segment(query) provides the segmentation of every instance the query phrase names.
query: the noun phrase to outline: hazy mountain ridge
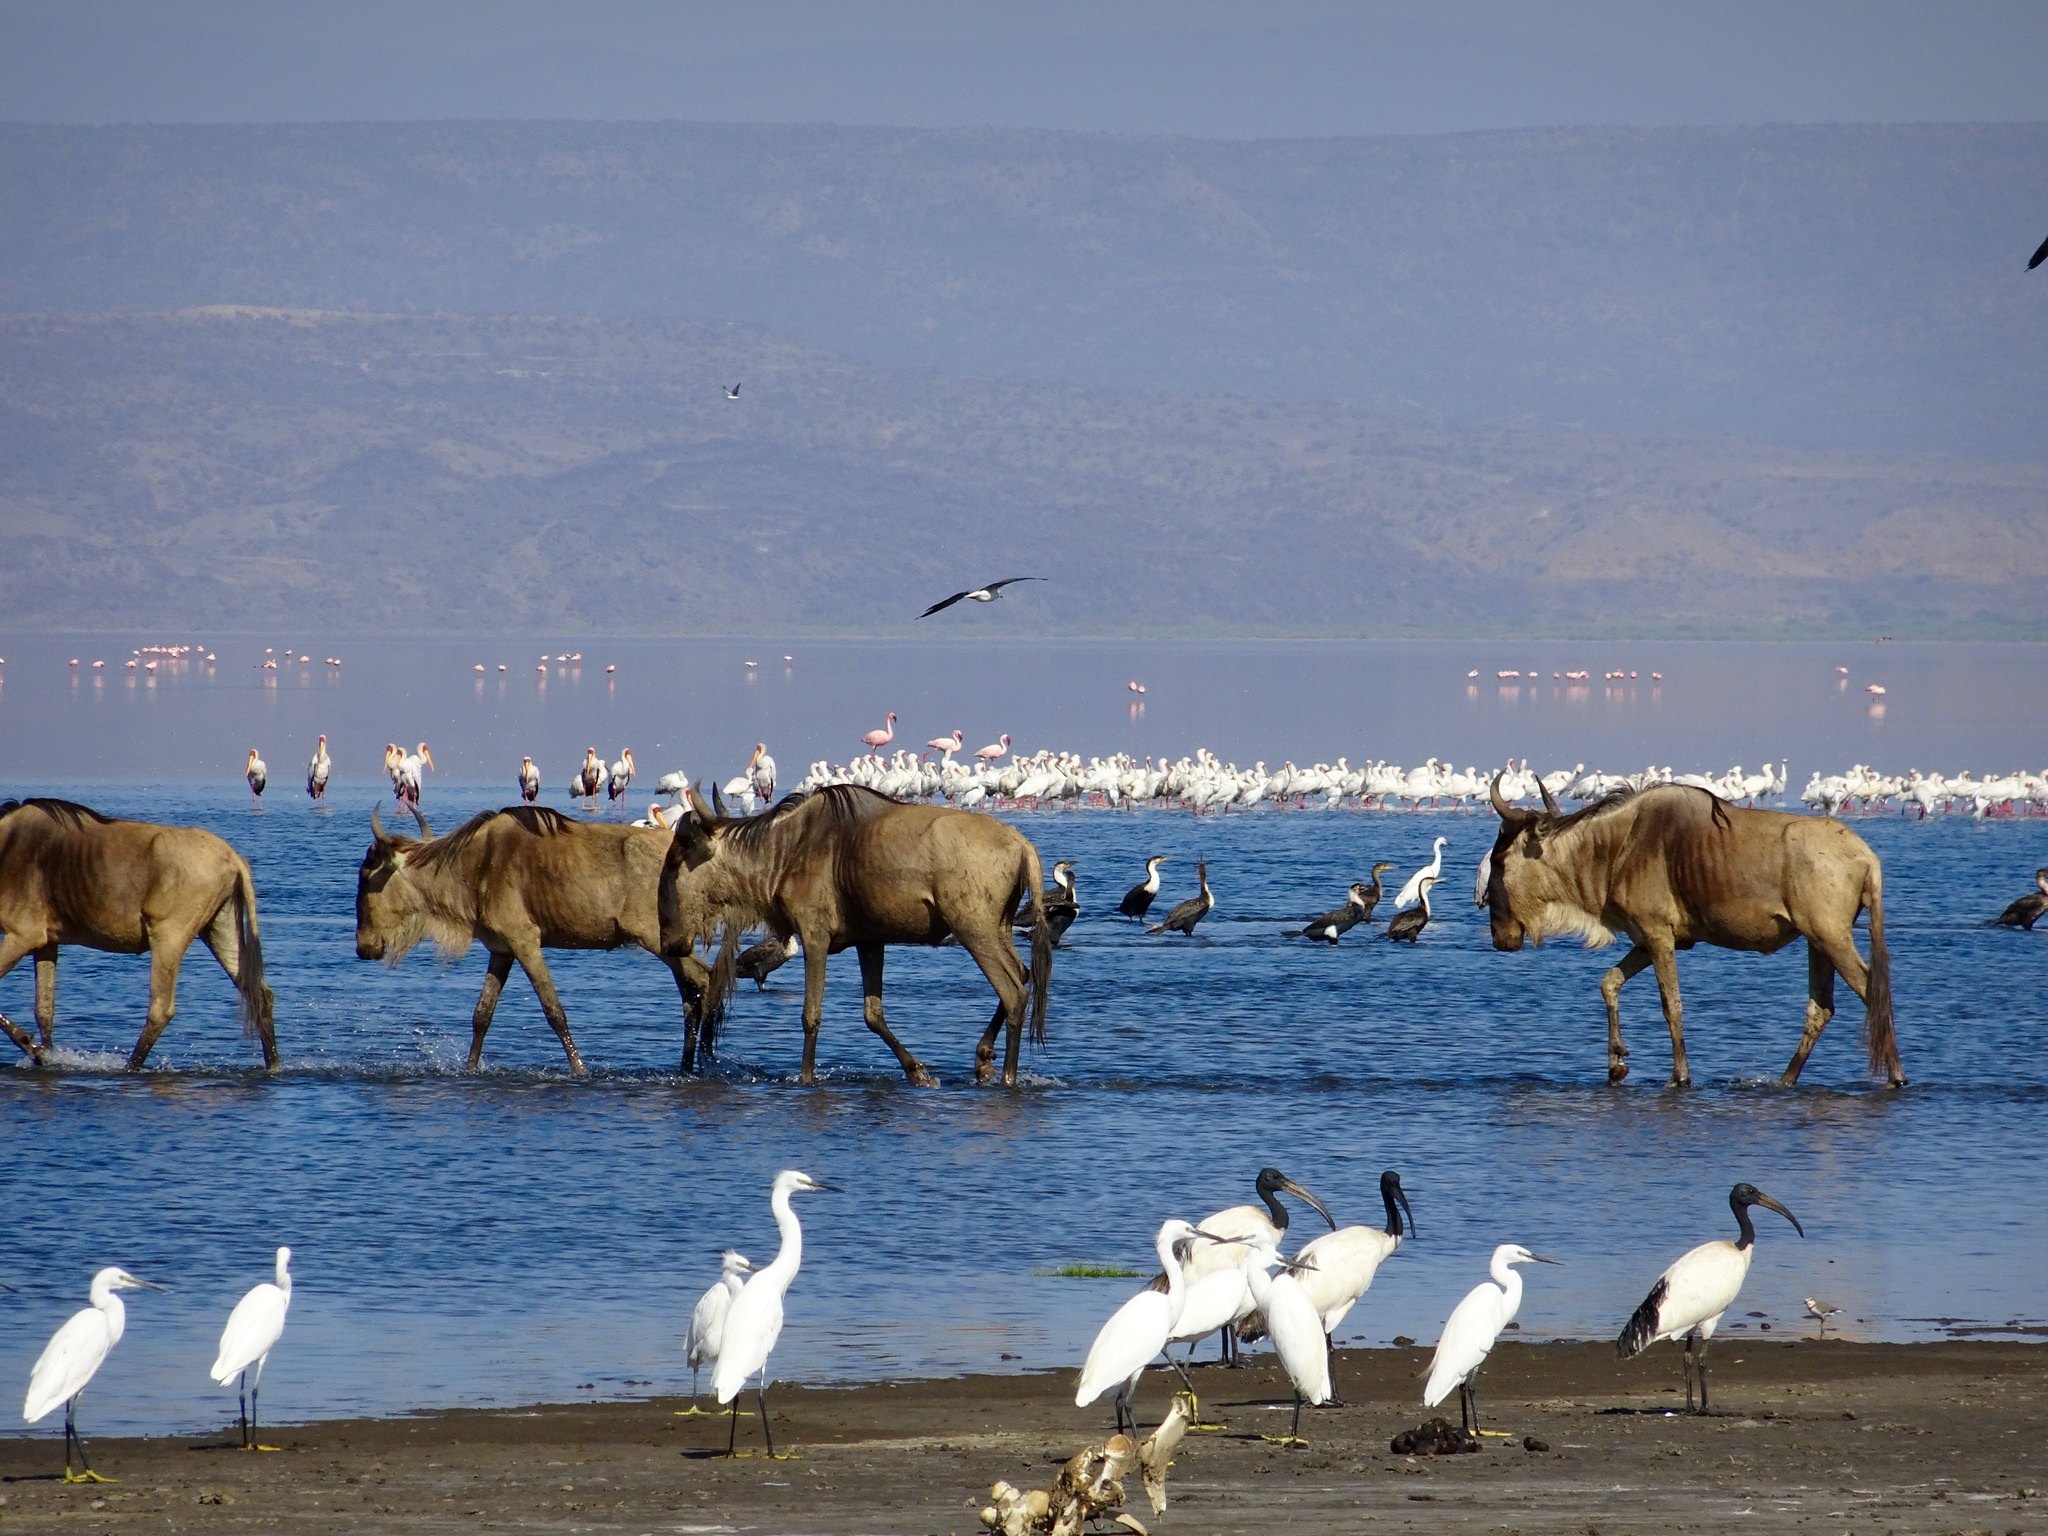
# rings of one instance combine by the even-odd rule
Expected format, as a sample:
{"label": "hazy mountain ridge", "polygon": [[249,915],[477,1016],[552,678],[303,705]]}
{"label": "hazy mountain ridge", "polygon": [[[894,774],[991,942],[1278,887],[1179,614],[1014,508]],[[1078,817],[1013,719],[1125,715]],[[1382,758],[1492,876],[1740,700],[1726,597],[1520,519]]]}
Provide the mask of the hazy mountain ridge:
{"label": "hazy mountain ridge", "polygon": [[1245,143],[1045,133],[578,123],[431,123],[126,129],[0,127],[0,309],[90,311],[254,302],[349,310],[728,317],[871,362],[990,377],[1340,401],[1409,421],[1742,435],[1800,446],[2040,459],[2037,365],[2048,339],[2048,292],[2021,269],[2048,222],[2048,125],[1551,131]]}
{"label": "hazy mountain ridge", "polygon": [[1930,457],[1805,453],[1695,438],[1422,427],[1343,407],[1231,396],[1102,391],[875,367],[737,326],[572,317],[350,315],[239,308],[157,315],[0,317],[0,521],[10,537],[0,594],[12,625],[71,628],[151,623],[259,627],[316,616],[332,628],[666,632],[893,632],[962,581],[1033,571],[1052,579],[963,618],[980,632],[1393,634],[1514,633],[2039,635],[2048,609],[2048,469]]}

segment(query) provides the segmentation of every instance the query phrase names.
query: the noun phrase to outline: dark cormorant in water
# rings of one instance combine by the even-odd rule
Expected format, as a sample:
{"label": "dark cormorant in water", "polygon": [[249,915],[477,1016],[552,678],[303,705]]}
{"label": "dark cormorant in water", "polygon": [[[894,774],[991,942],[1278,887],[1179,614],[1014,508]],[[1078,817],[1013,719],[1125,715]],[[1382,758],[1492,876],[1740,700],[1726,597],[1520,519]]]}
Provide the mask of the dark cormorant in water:
{"label": "dark cormorant in water", "polygon": [[2031,931],[2038,920],[2048,912],[2048,869],[2040,869],[2036,875],[2037,889],[2015,900],[1996,918],[1986,926],[2020,927]]}
{"label": "dark cormorant in water", "polygon": [[1142,920],[1146,917],[1160,887],[1159,865],[1169,861],[1168,856],[1153,856],[1146,861],[1147,879],[1129,890],[1121,900],[1118,910],[1123,917]]}
{"label": "dark cormorant in water", "polygon": [[1418,886],[1418,906],[1397,912],[1388,922],[1387,939],[1415,943],[1430,919],[1429,891],[1438,881],[1437,877],[1425,876]]}
{"label": "dark cormorant in water", "polygon": [[1344,905],[1309,920],[1301,929],[1284,931],[1283,937],[1305,937],[1335,945],[1342,934],[1364,921],[1371,909],[1375,893],[1369,886],[1355,882],[1348,887],[1347,899]]}
{"label": "dark cormorant in water", "polygon": [[1186,899],[1173,907],[1165,921],[1146,930],[1150,935],[1174,930],[1191,937],[1196,926],[1213,907],[1214,901],[1206,877],[1206,863],[1198,860],[1197,870],[1200,889],[1197,896]]}

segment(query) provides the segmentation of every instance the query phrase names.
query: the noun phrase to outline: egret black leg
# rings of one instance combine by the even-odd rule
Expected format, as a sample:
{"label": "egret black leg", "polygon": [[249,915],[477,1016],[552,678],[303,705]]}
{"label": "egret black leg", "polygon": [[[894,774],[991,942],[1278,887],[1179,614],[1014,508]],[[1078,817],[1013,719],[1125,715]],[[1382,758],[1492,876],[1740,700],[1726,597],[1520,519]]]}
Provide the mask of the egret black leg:
{"label": "egret black leg", "polygon": [[732,1407],[730,1419],[727,1456],[730,1458],[736,1456],[736,1434],[738,1413],[737,1400],[737,1393],[732,1400]]}
{"label": "egret black leg", "polygon": [[[1176,1372],[1190,1394],[1195,1392],[1194,1385],[1183,1362],[1175,1358],[1169,1348],[1161,1350],[1169,1364]],[[1192,1344],[1189,1353],[1190,1361],[1192,1357]]]}
{"label": "egret black leg", "polygon": [[1294,1410],[1290,1438],[1292,1442],[1303,1444],[1299,1433],[1303,1399],[1298,1390],[1295,1395]]}
{"label": "egret black leg", "polygon": [[[76,1482],[105,1482],[110,1480],[93,1471],[90,1466],[85,1442],[76,1429],[74,1415],[77,1397],[66,1404],[65,1482],[69,1483]],[[77,1447],[79,1469],[75,1475],[71,1467],[71,1450],[74,1443]]]}
{"label": "egret black leg", "polygon": [[1325,1333],[1326,1357],[1330,1363],[1330,1394],[1326,1401],[1331,1406],[1345,1406],[1337,1389],[1334,1369],[1337,1357],[1335,1349],[1333,1336]]}
{"label": "egret black leg", "polygon": [[1697,1365],[1699,1380],[1699,1412],[1703,1415],[1708,1412],[1707,1354],[1710,1340],[1701,1339]]}
{"label": "egret black leg", "polygon": [[765,1381],[757,1390],[757,1400],[762,1420],[766,1447],[766,1453],[769,1459],[775,1458],[772,1436],[772,1429],[769,1419],[765,1393]]}

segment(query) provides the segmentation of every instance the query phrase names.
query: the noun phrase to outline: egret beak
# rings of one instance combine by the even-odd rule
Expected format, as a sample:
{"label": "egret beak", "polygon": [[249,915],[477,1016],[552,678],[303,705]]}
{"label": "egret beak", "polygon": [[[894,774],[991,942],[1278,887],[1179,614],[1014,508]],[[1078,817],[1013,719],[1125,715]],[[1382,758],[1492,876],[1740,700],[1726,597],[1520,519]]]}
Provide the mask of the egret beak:
{"label": "egret beak", "polygon": [[1291,1273],[1298,1274],[1314,1271],[1318,1267],[1312,1258],[1306,1259],[1285,1257],[1276,1254],[1275,1258],[1279,1267]]}
{"label": "egret beak", "polygon": [[840,1187],[821,1181],[811,1180],[806,1187],[810,1191],[843,1192]]}
{"label": "egret beak", "polygon": [[1538,1262],[1555,1265],[1561,1265],[1562,1261],[1531,1252],[1528,1256],[1529,1261]]}
{"label": "egret beak", "polygon": [[1803,1238],[1804,1236],[1803,1227],[1789,1209],[1771,1197],[1758,1192],[1755,1203],[1760,1204],[1778,1213],[1791,1223]]}
{"label": "egret beak", "polygon": [[1305,1188],[1290,1179],[1282,1179],[1278,1186],[1301,1199],[1323,1216],[1332,1231],[1336,1230],[1337,1224],[1332,1216],[1319,1200]]}

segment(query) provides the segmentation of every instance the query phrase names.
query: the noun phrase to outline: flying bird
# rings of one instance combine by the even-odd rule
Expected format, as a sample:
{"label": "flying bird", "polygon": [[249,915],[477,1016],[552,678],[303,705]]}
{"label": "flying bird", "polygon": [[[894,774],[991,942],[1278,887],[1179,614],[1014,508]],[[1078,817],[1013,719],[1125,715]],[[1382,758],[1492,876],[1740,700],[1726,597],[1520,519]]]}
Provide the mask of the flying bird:
{"label": "flying bird", "polygon": [[725,387],[725,397],[730,400],[736,400],[740,397],[741,386],[738,382]]}
{"label": "flying bird", "polygon": [[2042,265],[2044,260],[2048,260],[2048,240],[2044,240],[2033,254],[2028,263],[2028,270],[2032,270]]}
{"label": "flying bird", "polygon": [[1027,576],[1000,580],[978,588],[959,591],[936,603],[919,615],[919,619],[933,615],[964,600],[970,600],[985,604],[996,600],[1004,587],[1023,581],[1046,580],[1042,577]]}

